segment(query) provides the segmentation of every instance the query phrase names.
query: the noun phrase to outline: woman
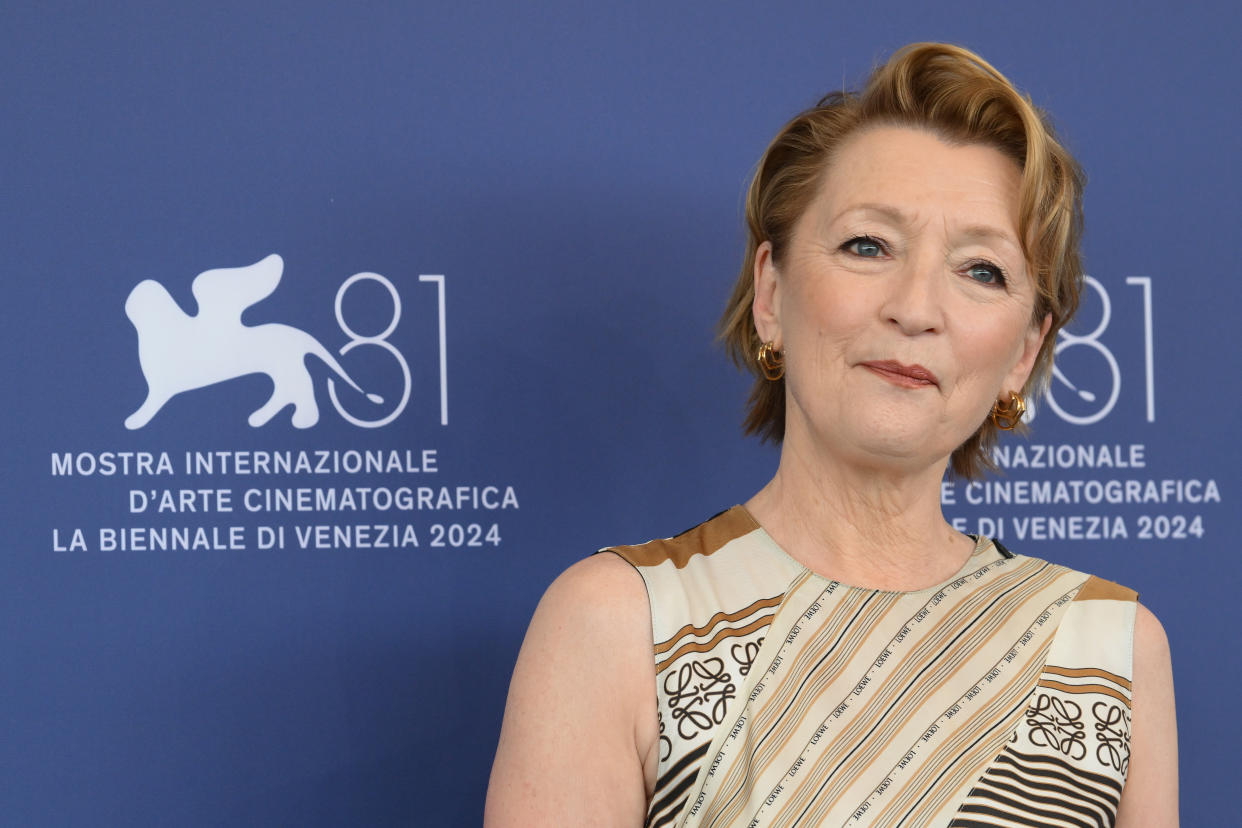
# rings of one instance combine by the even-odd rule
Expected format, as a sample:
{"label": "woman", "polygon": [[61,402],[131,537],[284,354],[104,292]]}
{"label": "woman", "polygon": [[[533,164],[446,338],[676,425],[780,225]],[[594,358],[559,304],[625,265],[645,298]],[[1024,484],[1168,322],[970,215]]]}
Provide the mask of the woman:
{"label": "woman", "polygon": [[1019,425],[1025,397],[1048,380],[1056,333],[1074,312],[1080,283],[1081,175],[1036,109],[984,60],[962,48],[916,43],[876,70],[861,95],[832,94],[785,126],[760,162],[747,199],[749,239],[745,263],[722,323],[723,339],[757,374],[746,429],[782,443],[778,473],[754,498],[675,538],[612,550],[574,565],[551,586],[535,614],[515,670],[487,803],[488,825],[1175,825],[1178,775],[1168,642],[1158,622],[1126,588],[954,532],[940,513],[940,484],[947,465],[966,478],[981,474],[999,432]]}

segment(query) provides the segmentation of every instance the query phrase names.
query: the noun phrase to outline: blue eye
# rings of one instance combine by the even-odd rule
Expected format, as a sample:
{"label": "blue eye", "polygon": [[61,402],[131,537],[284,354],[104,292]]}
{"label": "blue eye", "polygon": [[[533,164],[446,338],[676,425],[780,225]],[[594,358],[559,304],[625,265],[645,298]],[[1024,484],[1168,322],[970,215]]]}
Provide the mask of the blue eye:
{"label": "blue eye", "polygon": [[881,242],[868,236],[861,236],[849,240],[843,245],[843,249],[863,257],[873,258],[878,257],[883,255],[884,249]]}
{"label": "blue eye", "polygon": [[1000,268],[992,264],[980,262],[969,266],[967,273],[972,279],[983,284],[1005,285],[1006,281],[1003,272]]}

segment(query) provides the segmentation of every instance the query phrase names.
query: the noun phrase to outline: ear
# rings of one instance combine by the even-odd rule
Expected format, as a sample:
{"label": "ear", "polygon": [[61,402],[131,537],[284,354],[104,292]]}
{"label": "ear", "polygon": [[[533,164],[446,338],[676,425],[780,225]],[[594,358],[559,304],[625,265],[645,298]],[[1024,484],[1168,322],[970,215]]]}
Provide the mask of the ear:
{"label": "ear", "polygon": [[1022,353],[1018,361],[1007,376],[1004,384],[1001,389],[1002,396],[1007,396],[1008,392],[1022,389],[1030,375],[1035,361],[1046,338],[1050,329],[1052,321],[1051,314],[1047,314],[1038,326],[1031,324],[1024,338]]}
{"label": "ear", "polygon": [[754,296],[752,307],[754,324],[761,341],[774,343],[778,351],[783,345],[780,323],[781,286],[779,276],[772,256],[773,250],[771,241],[765,241],[757,249],[755,254],[753,278],[754,282]]}

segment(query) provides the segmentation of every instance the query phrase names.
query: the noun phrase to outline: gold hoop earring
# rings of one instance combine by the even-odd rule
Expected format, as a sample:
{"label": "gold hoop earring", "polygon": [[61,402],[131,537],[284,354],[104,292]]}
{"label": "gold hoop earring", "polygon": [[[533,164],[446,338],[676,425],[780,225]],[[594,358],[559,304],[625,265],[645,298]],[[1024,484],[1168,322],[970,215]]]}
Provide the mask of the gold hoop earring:
{"label": "gold hoop earring", "polygon": [[760,346],[757,353],[757,361],[764,376],[769,381],[779,381],[784,375],[784,355],[774,347],[774,342],[768,341]]}
{"label": "gold hoop earring", "polygon": [[1026,410],[1024,399],[1019,393],[1010,391],[1010,401],[1005,405],[999,401],[995,402],[991,414],[991,418],[994,424],[1002,430],[1011,431],[1020,423]]}

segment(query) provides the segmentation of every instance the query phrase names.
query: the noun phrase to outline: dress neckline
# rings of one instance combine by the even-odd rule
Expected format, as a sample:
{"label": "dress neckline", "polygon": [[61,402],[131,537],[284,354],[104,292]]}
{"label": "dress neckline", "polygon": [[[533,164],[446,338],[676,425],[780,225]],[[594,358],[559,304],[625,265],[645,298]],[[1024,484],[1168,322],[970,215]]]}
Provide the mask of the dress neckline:
{"label": "dress neckline", "polygon": [[1004,554],[988,536],[967,534],[976,542],[974,548],[957,572],[944,581],[916,590],[890,590],[849,584],[822,574],[811,569],[783,549],[743,504],[738,504],[730,511],[736,511],[752,526],[760,542],[776,554],[807,571],[811,577],[826,583],[834,583],[851,590],[892,595],[929,595],[941,590],[946,586],[989,565],[1013,556]]}

